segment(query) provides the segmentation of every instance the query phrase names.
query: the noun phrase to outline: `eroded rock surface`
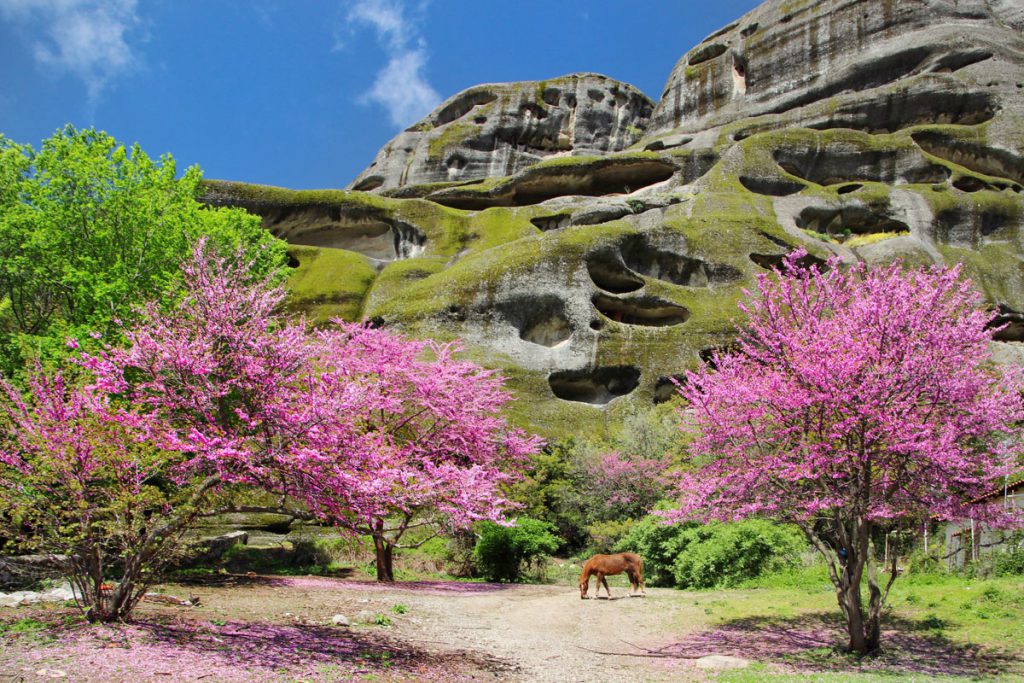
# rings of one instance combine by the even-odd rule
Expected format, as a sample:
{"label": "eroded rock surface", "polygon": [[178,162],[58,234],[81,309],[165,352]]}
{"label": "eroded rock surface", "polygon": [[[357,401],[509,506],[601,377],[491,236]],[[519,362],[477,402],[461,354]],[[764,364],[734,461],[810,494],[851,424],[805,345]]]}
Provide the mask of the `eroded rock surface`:
{"label": "eroded rock surface", "polygon": [[350,190],[383,191],[434,183],[463,182],[513,174],[549,157],[600,154],[619,151],[633,144],[641,136],[655,104],[636,88],[597,74],[575,74],[551,80],[482,85],[471,88],[448,99],[426,118],[403,132],[383,147],[372,164],[351,183]]}
{"label": "eroded rock surface", "polygon": [[599,428],[671,399],[685,372],[734,340],[742,291],[796,248],[808,250],[805,262],[823,266],[828,257],[880,265],[898,258],[912,265],[959,262],[999,313],[998,358],[1024,358],[1024,5],[1016,0],[770,0],[682,54],[656,106],[634,88],[594,74],[576,74],[551,81],[477,86],[451,98],[424,120],[393,139],[350,187],[364,191],[308,193],[224,183],[210,183],[208,201],[246,206],[264,217],[265,226],[294,244],[293,306],[321,322],[333,315],[370,320],[417,336],[464,339],[472,359],[500,368],[523,400],[513,405],[514,419],[553,437]]}

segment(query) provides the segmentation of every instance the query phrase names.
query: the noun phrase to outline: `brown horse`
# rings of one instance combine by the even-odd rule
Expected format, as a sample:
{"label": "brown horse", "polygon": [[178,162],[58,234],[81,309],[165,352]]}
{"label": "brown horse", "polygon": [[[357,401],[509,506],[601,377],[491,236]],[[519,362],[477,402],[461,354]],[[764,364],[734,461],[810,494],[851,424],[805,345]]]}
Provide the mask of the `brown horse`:
{"label": "brown horse", "polygon": [[599,554],[592,557],[584,564],[579,583],[581,599],[586,599],[589,588],[590,576],[596,576],[595,593],[597,599],[602,583],[610,599],[610,591],[605,576],[619,574],[625,572],[629,578],[631,585],[631,595],[635,595],[639,589],[640,595],[646,595],[643,576],[643,560],[639,555],[632,553],[621,553],[612,555]]}

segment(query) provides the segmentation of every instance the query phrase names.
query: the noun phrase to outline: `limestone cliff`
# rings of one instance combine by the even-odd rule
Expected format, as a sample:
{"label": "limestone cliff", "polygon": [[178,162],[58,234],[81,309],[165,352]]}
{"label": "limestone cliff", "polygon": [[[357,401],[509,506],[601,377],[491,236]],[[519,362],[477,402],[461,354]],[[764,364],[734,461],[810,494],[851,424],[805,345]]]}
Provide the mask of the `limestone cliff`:
{"label": "limestone cliff", "polygon": [[529,399],[516,405],[519,420],[552,435],[599,428],[671,396],[671,378],[732,339],[742,289],[799,245],[819,259],[835,253],[847,261],[961,263],[1011,325],[999,335],[1007,343],[1024,340],[1024,33],[1024,6],[1012,0],[771,0],[683,54],[656,106],[630,86],[587,73],[544,82],[480,86],[455,96],[387,145],[351,187],[367,191],[300,192],[230,183],[210,183],[209,202],[242,205],[264,216],[266,226],[295,245],[292,305],[323,321],[334,315],[371,319],[415,335],[465,339],[470,357],[505,371],[513,388]]}

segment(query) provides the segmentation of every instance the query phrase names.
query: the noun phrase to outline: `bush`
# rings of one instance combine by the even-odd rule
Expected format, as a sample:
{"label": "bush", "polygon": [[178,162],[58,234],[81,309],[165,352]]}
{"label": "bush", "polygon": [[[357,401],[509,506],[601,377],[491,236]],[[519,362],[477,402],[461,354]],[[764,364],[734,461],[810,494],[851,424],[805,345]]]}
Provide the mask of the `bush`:
{"label": "bush", "polygon": [[1020,576],[1024,575],[1024,533],[1017,533],[1007,545],[1009,549],[1005,552],[999,552],[993,553],[993,573],[997,576],[1008,576],[1013,575]]}
{"label": "bush", "polygon": [[649,515],[638,522],[628,531],[614,547],[615,552],[633,552],[641,555],[644,560],[645,583],[652,586],[666,586],[671,587],[676,585],[672,569],[673,564],[680,551],[680,538],[683,532],[696,524],[676,525],[666,524],[663,518],[655,515]]}
{"label": "bush", "polygon": [[684,588],[714,588],[733,587],[744,581],[796,565],[801,551],[805,549],[806,543],[801,533],[794,527],[775,524],[764,520],[753,519],[732,523],[715,523],[686,530],[680,536],[681,552],[673,564],[673,572],[677,585]]}
{"label": "bush", "polygon": [[490,581],[517,581],[530,566],[538,564],[546,556],[556,551],[559,545],[559,539],[552,533],[553,527],[548,523],[528,518],[520,518],[514,526],[504,526],[489,522],[481,522],[478,528],[478,539],[473,552],[474,561],[481,576]]}
{"label": "bush", "polygon": [[636,552],[644,558],[645,575],[650,585],[693,588],[731,587],[766,574],[795,566],[806,544],[801,533],[793,527],[780,525],[762,520],[749,520],[731,523],[668,525],[658,516],[648,516],[634,526],[615,547],[616,551]]}

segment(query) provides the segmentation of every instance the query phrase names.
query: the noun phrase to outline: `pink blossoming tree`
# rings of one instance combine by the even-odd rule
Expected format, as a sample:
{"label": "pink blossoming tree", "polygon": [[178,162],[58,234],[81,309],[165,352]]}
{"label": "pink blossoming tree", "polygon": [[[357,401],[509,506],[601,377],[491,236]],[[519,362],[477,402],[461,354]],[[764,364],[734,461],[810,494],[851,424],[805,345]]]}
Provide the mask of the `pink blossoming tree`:
{"label": "pink blossoming tree", "polygon": [[[502,388],[503,378],[453,357],[458,346],[417,342],[365,326],[340,324],[333,329],[313,334],[301,321],[290,321],[275,314],[285,293],[267,281],[249,282],[244,266],[210,256],[201,248],[185,268],[186,294],[178,309],[168,315],[153,305],[136,328],[126,332],[127,346],[84,361],[97,377],[95,389],[121,396],[125,404],[117,419],[166,449],[190,454],[180,470],[191,477],[201,474],[211,490],[230,482],[281,494],[281,505],[272,510],[322,519],[346,529],[372,534],[378,551],[378,578],[392,581],[391,551],[404,532],[415,525],[438,524],[461,528],[478,519],[500,519],[507,503],[498,491],[525,457],[539,447],[539,441],[509,427],[498,412],[511,398]],[[287,500],[305,502],[305,509],[283,508]]]}
{"label": "pink blossoming tree", "polygon": [[[104,398],[67,383],[61,374],[49,379],[37,369],[29,378],[25,394],[4,382],[5,400],[0,406],[0,527],[29,551],[47,554],[71,582],[77,602],[91,621],[112,621],[130,613],[160,571],[182,549],[182,535],[201,513],[202,491],[180,468],[183,456],[137,440],[137,433],[108,418],[112,417]],[[104,585],[112,569],[122,577],[114,588]]]}
{"label": "pink blossoming tree", "polygon": [[[678,518],[729,519],[764,516],[796,523],[825,559],[848,630],[850,651],[865,654],[879,649],[881,611],[897,573],[895,555],[881,583],[872,542],[874,531],[933,517],[950,518],[987,513],[970,508],[969,501],[1003,477],[1019,442],[1022,411],[1019,375],[989,368],[990,314],[981,309],[981,298],[960,275],[959,268],[905,270],[898,264],[874,270],[861,265],[842,271],[833,260],[826,272],[800,265],[799,252],[788,259],[781,274],[758,277],[759,298],[742,308],[749,318],[733,352],[716,356],[712,365],[690,373],[681,391],[689,405],[682,413],[685,428],[698,430],[690,451],[697,467],[683,478]],[[861,584],[867,575],[868,605],[862,605]],[[999,511],[988,510],[993,522]]]}
{"label": "pink blossoming tree", "polygon": [[[375,546],[377,579],[381,581],[394,581],[393,552],[407,531],[414,528],[462,529],[479,520],[501,521],[509,504],[500,491],[503,484],[517,478],[529,454],[536,452],[541,441],[509,428],[499,411],[512,398],[502,387],[504,379],[495,373],[454,357],[459,345],[405,340],[387,332],[336,321],[339,327],[317,335],[323,359],[346,358],[344,381],[361,387],[364,394],[360,412],[349,414],[350,430],[333,450],[334,459],[313,467],[307,483],[299,487],[310,509],[350,532],[371,535]],[[416,545],[427,541],[432,535],[419,533]]]}
{"label": "pink blossoming tree", "polygon": [[[150,304],[124,336],[127,345],[80,358],[92,381],[85,387],[66,388],[63,379],[35,375],[24,395],[8,385],[0,417],[0,518],[55,553],[67,554],[68,571],[90,619],[105,621],[127,618],[196,517],[231,510],[270,510],[333,523],[350,532],[369,533],[377,543],[378,578],[393,581],[392,551],[406,529],[428,524],[460,529],[480,519],[501,520],[508,504],[499,491],[541,443],[506,424],[498,412],[511,398],[502,388],[503,378],[453,356],[459,347],[414,341],[365,326],[340,324],[318,333],[277,313],[285,293],[268,279],[251,279],[246,264],[210,255],[202,242],[184,265],[184,287],[176,306]],[[278,506],[215,505],[240,489],[278,494]],[[112,564],[121,574],[117,586],[103,587]]]}

